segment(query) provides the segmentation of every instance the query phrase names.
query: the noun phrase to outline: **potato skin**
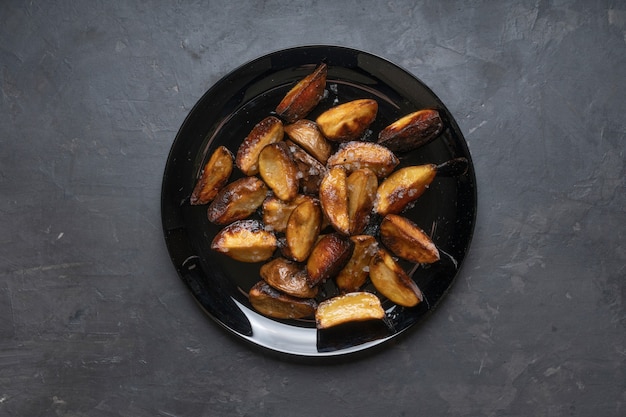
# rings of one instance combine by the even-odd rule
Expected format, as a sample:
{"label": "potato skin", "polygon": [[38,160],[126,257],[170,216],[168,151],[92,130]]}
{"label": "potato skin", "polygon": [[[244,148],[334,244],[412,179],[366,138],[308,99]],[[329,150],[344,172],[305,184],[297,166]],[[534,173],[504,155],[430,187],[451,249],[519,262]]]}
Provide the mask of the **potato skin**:
{"label": "potato skin", "polygon": [[401,306],[408,307],[412,307],[417,305],[423,300],[423,296],[416,284],[396,262],[385,249],[379,248],[370,261],[370,280],[379,293],[394,303]]}
{"label": "potato skin", "polygon": [[252,263],[265,261],[271,257],[278,246],[278,242],[274,234],[264,229],[261,223],[255,220],[239,220],[228,225],[218,232],[212,241],[211,245],[211,249],[224,254],[233,259],[243,262]]}
{"label": "potato skin", "polygon": [[302,79],[293,87],[289,90],[275,109],[276,113],[284,120],[288,123],[293,123],[304,117],[317,105],[324,95],[327,73],[328,69],[326,63],[320,63],[313,72]]}
{"label": "potato skin", "polygon": [[382,130],[379,134],[378,139],[378,143],[387,147],[394,152],[403,153],[414,150],[434,140],[443,131],[443,122],[437,110],[431,109],[424,109],[409,114],[399,119]]}
{"label": "potato skin", "polygon": [[299,298],[314,298],[318,292],[318,286],[310,287],[307,282],[306,273],[302,265],[284,258],[280,257],[271,260],[260,267],[260,275],[262,279],[274,288],[287,294]]}
{"label": "potato skin", "polygon": [[207,204],[213,200],[223,186],[225,186],[232,172],[234,164],[234,157],[231,151],[224,146],[219,146],[213,153],[204,167],[202,173],[195,186],[190,199],[190,205],[202,205]]}
{"label": "potato skin", "polygon": [[375,211],[382,216],[389,214],[397,214],[401,212],[411,203],[419,198],[425,191],[436,176],[437,170],[435,164],[423,164],[425,165],[411,166],[402,168],[394,172],[381,183],[378,188],[375,204]]}
{"label": "potato skin", "polygon": [[251,215],[264,201],[268,192],[268,189],[264,182],[257,178],[258,177],[244,177],[232,182],[219,191],[217,195],[207,209],[207,218],[213,223],[223,225],[231,223],[235,221],[244,219]]}
{"label": "potato skin", "polygon": [[259,173],[261,177],[274,193],[278,197],[282,200],[289,201],[297,196],[299,188],[298,168],[291,155],[287,145],[284,141],[282,141],[266,145],[260,153],[258,159],[258,165]]}
{"label": "potato skin", "polygon": [[239,146],[235,159],[236,166],[246,175],[254,175],[258,174],[258,158],[260,153],[264,147],[272,143],[278,142],[282,140],[284,136],[284,129],[282,121],[274,116],[268,116],[255,125],[248,135]]}
{"label": "potato skin", "polygon": [[353,292],[342,295],[333,297],[320,303],[318,306],[315,317],[316,319],[316,325],[318,329],[324,329],[350,322],[372,320],[381,320],[385,317],[385,313],[382,307],[380,299],[374,294],[367,292]]}
{"label": "potato skin", "polygon": [[375,119],[378,111],[378,104],[375,100],[369,99],[357,99],[333,107],[327,110],[315,119],[316,123],[323,135],[330,141],[341,142],[352,141],[361,138],[367,129]]}
{"label": "potato skin", "polygon": [[439,252],[434,243],[426,233],[414,223],[408,219],[399,215],[389,214],[383,218],[380,227],[380,237],[383,244],[397,256],[406,260],[417,263],[428,264],[436,262],[440,259]]}
{"label": "potato skin", "polygon": [[279,319],[300,319],[314,316],[317,308],[317,303],[312,299],[297,298],[283,293],[273,288],[264,281],[260,281],[252,287],[248,293],[250,302],[254,309],[266,316]]}
{"label": "potato skin", "polygon": [[306,264],[309,285],[314,286],[324,282],[333,277],[346,265],[352,254],[354,247],[354,243],[348,239],[336,233],[331,233],[320,238],[310,254]]}

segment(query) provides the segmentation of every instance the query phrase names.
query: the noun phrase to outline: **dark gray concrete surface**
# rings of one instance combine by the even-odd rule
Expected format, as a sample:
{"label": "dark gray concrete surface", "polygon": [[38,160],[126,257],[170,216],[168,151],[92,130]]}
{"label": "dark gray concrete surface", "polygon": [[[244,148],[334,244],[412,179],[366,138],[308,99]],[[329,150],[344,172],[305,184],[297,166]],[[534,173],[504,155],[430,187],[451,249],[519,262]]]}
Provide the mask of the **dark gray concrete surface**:
{"label": "dark gray concrete surface", "polygon": [[[303,2],[159,1],[1,1],[0,9],[0,416],[377,416],[626,416],[626,319],[624,305],[626,268],[625,104],[626,86],[626,4],[622,1],[307,1]],[[265,355],[232,337],[204,315],[178,277],[168,257],[160,223],[160,186],[165,162],[175,134],[196,100],[215,82],[235,67],[270,51],[303,44],[337,44],[376,53],[404,67],[428,84],[455,116],[468,141],[475,162],[479,194],[478,218],[473,244],[458,280],[438,310],[424,324],[384,349],[362,359],[329,364],[301,364]]]}

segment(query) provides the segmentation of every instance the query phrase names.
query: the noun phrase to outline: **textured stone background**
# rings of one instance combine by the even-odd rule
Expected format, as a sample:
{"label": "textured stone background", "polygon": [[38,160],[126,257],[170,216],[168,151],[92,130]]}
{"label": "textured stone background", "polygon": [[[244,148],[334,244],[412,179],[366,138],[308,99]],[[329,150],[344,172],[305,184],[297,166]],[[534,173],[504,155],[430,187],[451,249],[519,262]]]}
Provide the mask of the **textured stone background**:
{"label": "textured stone background", "polygon": [[[626,319],[624,306],[626,266],[625,104],[626,88],[626,4],[622,1],[278,1],[109,1],[61,2],[4,0],[0,10],[0,416],[374,416],[448,415],[453,416],[622,416],[626,414]],[[452,292],[425,324],[373,356],[340,364],[302,365],[259,354],[223,331],[201,312],[169,263],[160,225],[160,185],[167,154],[177,131],[193,104],[211,85],[235,67],[270,51],[303,44],[337,44],[372,52],[405,67],[431,87],[453,113],[467,138],[476,166],[479,193],[478,222],[471,250]]]}

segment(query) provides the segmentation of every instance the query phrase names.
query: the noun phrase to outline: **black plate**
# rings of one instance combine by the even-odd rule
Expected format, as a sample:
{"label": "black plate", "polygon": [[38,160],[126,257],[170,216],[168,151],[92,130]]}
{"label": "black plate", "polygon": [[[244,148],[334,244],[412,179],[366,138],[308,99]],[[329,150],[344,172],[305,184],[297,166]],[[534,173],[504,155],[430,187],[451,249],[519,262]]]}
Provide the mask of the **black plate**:
{"label": "black plate", "polygon": [[[475,177],[467,144],[453,117],[433,92],[413,75],[384,59],[361,51],[336,46],[306,46],[274,52],[239,67],[218,82],[202,96],[182,125],[171,148],[164,174],[162,190],[162,219],[166,243],[176,270],[202,308],[217,322],[236,335],[256,345],[287,354],[303,356],[333,356],[362,351],[394,338],[425,317],[435,306],[450,287],[468,250],[474,227],[476,208]],[[234,261],[210,249],[211,240],[219,228],[207,221],[206,206],[190,206],[189,198],[198,176],[208,157],[217,146],[225,145],[235,154],[239,145],[255,124],[271,113],[293,84],[311,72],[322,60],[328,64],[327,96],[308,118],[312,118],[331,105],[359,98],[375,98],[379,104],[378,115],[370,130],[375,133],[406,113],[425,108],[438,108],[446,126],[444,132],[433,142],[401,158],[402,166],[429,163],[439,164],[461,156],[470,162],[466,174],[454,176],[437,176],[427,191],[405,215],[431,235],[442,255],[441,261],[426,267],[420,265],[414,272],[413,277],[425,296],[425,301],[414,308],[400,308],[384,301],[387,314],[385,323],[363,323],[321,332],[316,331],[313,321],[278,321],[261,316],[252,309],[246,297],[247,291],[258,279],[259,264],[245,264]],[[413,266],[403,263],[408,272]]]}

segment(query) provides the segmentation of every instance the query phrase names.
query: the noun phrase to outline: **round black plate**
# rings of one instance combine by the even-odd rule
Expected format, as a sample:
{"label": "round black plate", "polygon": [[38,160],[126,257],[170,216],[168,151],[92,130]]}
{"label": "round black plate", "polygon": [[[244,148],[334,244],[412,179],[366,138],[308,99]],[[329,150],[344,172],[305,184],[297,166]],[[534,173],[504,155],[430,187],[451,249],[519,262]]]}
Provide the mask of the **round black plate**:
{"label": "round black plate", "polygon": [[[165,169],[162,188],[162,220],[167,247],[176,270],[202,308],[217,322],[236,335],[256,345],[287,354],[303,356],[333,356],[362,351],[394,338],[425,317],[435,306],[450,287],[468,250],[474,227],[476,208],[476,192],[475,177],[467,144],[453,117],[433,92],[413,75],[386,60],[362,51],[333,46],[306,46],[274,52],[243,65],[224,77],[202,96],[183,123],[172,146]],[[469,161],[469,168],[463,175],[437,177],[413,207],[404,213],[430,235],[442,254],[442,259],[433,265],[414,268],[413,277],[425,296],[425,301],[414,308],[401,308],[385,302],[387,317],[384,323],[361,323],[327,331],[317,331],[313,321],[280,321],[261,316],[251,308],[246,295],[250,287],[259,280],[259,264],[245,264],[234,261],[210,249],[211,240],[220,228],[207,221],[206,206],[190,206],[189,197],[201,170],[216,146],[225,145],[234,153],[254,125],[271,113],[287,91],[323,61],[328,65],[327,96],[307,118],[312,118],[332,105],[360,98],[375,98],[379,104],[377,119],[371,127],[373,134],[405,114],[423,108],[437,108],[445,122],[445,131],[430,144],[401,157],[401,165],[439,164],[461,156]],[[403,264],[408,273],[414,266]]]}

